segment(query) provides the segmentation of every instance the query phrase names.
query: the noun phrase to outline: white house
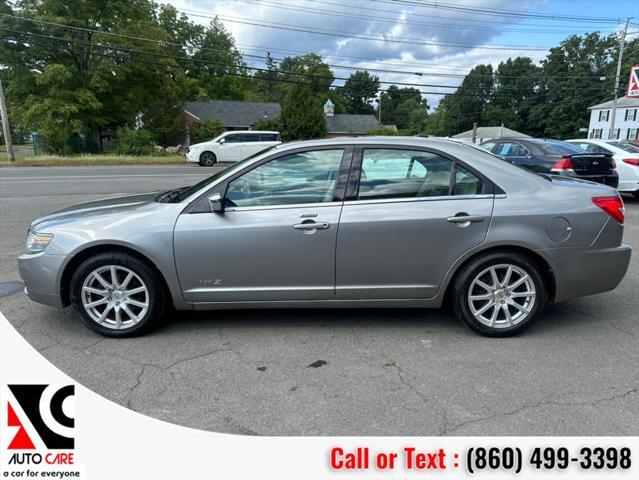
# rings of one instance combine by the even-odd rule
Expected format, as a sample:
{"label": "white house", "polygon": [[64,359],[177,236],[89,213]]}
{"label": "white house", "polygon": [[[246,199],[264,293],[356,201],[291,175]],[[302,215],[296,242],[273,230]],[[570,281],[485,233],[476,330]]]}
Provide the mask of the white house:
{"label": "white house", "polygon": [[[612,138],[617,139],[637,140],[639,131],[639,98],[623,97],[618,99],[617,104],[615,127]],[[591,112],[588,133],[588,138],[597,138],[608,139],[611,126],[613,100],[589,107]]]}

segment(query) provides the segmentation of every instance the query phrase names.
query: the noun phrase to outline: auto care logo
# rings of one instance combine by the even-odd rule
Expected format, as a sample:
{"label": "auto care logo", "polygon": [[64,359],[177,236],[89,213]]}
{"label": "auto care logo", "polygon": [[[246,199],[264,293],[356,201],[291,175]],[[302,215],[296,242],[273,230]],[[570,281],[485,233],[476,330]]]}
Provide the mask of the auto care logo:
{"label": "auto care logo", "polygon": [[75,385],[67,385],[62,387],[43,384],[12,384],[7,386],[14,399],[7,402],[7,413],[6,424],[10,432],[12,427],[17,429],[8,446],[8,450],[38,450],[42,448],[52,450],[67,450],[74,449],[75,407],[74,403]]}

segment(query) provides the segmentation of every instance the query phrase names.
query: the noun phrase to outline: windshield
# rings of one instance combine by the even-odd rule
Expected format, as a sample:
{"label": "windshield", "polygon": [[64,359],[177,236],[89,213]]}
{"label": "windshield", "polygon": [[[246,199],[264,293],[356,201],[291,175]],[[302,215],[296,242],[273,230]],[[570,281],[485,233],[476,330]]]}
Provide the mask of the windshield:
{"label": "windshield", "polygon": [[616,141],[618,142],[608,142],[609,144],[613,146],[621,149],[629,153],[639,153],[639,146],[633,144],[628,142],[622,142]]}
{"label": "windshield", "polygon": [[550,155],[559,155],[557,156],[566,155],[583,154],[584,150],[577,146],[569,143],[557,140],[549,140],[545,142],[537,142],[533,143],[545,154]]}
{"label": "windshield", "polygon": [[155,201],[167,203],[179,203],[186,199],[201,189],[214,182],[221,177],[240,169],[253,159],[275,148],[275,146],[270,146],[250,156],[245,159],[234,164],[217,172],[211,176],[192,186],[181,189],[174,190],[175,194],[167,196],[165,192],[156,197]]}

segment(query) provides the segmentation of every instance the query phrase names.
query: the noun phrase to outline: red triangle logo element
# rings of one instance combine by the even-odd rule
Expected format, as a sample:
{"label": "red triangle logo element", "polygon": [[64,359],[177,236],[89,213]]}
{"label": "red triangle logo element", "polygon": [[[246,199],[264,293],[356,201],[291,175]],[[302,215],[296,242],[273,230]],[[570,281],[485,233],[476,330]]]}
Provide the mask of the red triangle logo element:
{"label": "red triangle logo element", "polygon": [[23,426],[12,407],[8,402],[8,426],[13,427],[19,427],[18,431],[8,447],[9,450],[32,450],[36,448]]}

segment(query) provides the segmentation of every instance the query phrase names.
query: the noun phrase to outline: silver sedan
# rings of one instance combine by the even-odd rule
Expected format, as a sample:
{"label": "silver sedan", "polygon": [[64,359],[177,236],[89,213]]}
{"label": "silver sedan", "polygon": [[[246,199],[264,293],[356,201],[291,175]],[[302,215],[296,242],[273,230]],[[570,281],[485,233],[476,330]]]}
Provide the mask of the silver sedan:
{"label": "silver sedan", "polygon": [[550,175],[539,175],[506,163],[481,149],[442,139],[368,137],[334,139],[282,144],[253,156],[190,187],[86,203],[39,218],[31,224],[24,253],[19,258],[20,272],[31,300],[58,307],[71,304],[87,327],[106,336],[139,335],[156,327],[168,309],[187,310],[288,307],[377,307],[381,308],[434,307],[451,304],[457,316],[477,332],[493,336],[510,336],[523,330],[543,311],[544,304],[615,289],[628,269],[632,248],[622,243],[624,208],[617,191],[599,184]]}

